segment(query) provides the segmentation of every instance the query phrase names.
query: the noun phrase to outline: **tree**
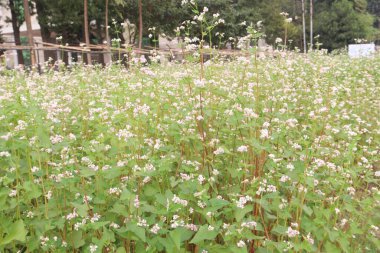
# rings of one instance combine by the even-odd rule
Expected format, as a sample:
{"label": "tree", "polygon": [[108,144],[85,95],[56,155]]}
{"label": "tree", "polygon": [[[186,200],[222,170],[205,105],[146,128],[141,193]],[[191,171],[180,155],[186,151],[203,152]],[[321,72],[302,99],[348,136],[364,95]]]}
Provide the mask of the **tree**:
{"label": "tree", "polygon": [[[5,22],[11,22],[13,30],[14,36],[15,45],[17,46],[21,46],[21,41],[20,28],[22,24],[24,21],[24,13],[23,4],[22,0],[8,0],[8,6],[10,10],[11,14],[11,19],[7,18]],[[22,50],[17,50],[17,55],[18,63],[20,64],[24,64],[24,61],[23,54]]]}
{"label": "tree", "polygon": [[[287,27],[287,37],[294,42],[289,47],[297,46],[303,49],[302,17],[302,2],[298,0],[273,0],[269,2],[265,0],[198,0],[200,10],[205,6],[209,7],[210,14],[219,13],[221,18],[225,19],[225,24],[217,27],[213,30],[213,44],[218,44],[218,39],[214,33],[224,33],[224,40],[233,37],[246,35],[246,27],[239,24],[244,21],[248,24],[262,22],[267,43],[274,43],[277,37],[284,38],[284,18],[279,14],[286,11],[293,20]],[[111,37],[115,38],[120,31],[116,32],[114,24],[109,30],[110,18],[115,19],[118,25],[128,18],[130,22],[139,26],[139,34],[141,46],[149,33],[148,28],[155,26],[157,33],[164,33],[168,35],[175,35],[174,29],[182,24],[183,20],[192,20],[194,14],[187,8],[181,7],[181,1],[155,0],[88,0],[88,21],[96,20],[98,37],[92,29],[89,35],[90,44],[103,43],[104,39],[109,42]],[[371,14],[378,13],[378,0],[368,0],[368,8],[366,0],[322,0],[314,1],[314,6],[309,5],[313,0],[307,1],[303,0],[307,9],[314,7],[314,16],[305,17],[305,23],[310,22],[310,26],[306,27],[306,39],[312,41],[313,34],[320,34],[322,42],[330,49],[341,46],[356,37],[369,37],[373,34],[372,19],[366,10],[371,10]],[[72,0],[62,0],[58,1],[46,0],[30,0],[35,2],[43,41],[55,43],[55,34],[62,37],[62,44],[67,43],[77,45],[81,42],[85,42],[84,15],[84,1]],[[314,32],[312,28],[311,22],[314,22]],[[195,30],[193,36],[199,36]],[[330,27],[331,21],[334,27]]]}
{"label": "tree", "polygon": [[82,41],[84,41],[84,36],[82,35],[84,31],[83,27],[84,23],[84,1],[72,0],[57,1],[45,0],[35,0],[38,17],[38,21],[40,25],[42,37],[44,41],[49,42],[56,42],[53,35],[62,36],[62,43],[67,43],[77,45]]}
{"label": "tree", "polygon": [[302,22],[303,38],[303,50],[305,54],[307,49],[306,46],[306,31],[305,14],[305,0],[301,0],[302,2]]}
{"label": "tree", "polygon": [[313,36],[314,38],[313,33],[313,15],[314,11],[313,6],[313,0],[310,0],[310,49],[313,50]]}
{"label": "tree", "polygon": [[[0,44],[4,42],[4,40],[2,36],[2,30],[1,32],[2,26],[0,26]],[[3,55],[5,50],[0,49],[0,57]]]}
{"label": "tree", "polygon": [[367,8],[368,12],[375,16],[374,27],[378,28],[379,29],[377,32],[377,39],[380,40],[380,5],[380,1],[376,0],[368,0],[368,4]]}
{"label": "tree", "polygon": [[143,48],[142,47],[143,30],[143,25],[142,8],[142,0],[138,0],[139,10],[139,49]]}
{"label": "tree", "polygon": [[316,33],[320,35],[320,39],[324,47],[330,50],[344,47],[351,43],[353,43],[355,38],[370,39],[374,36],[374,31],[372,27],[373,21],[373,17],[366,12],[362,12],[355,8],[354,7],[354,2],[347,0],[333,1],[331,4],[326,1],[319,3],[315,9],[322,10],[316,14]]}
{"label": "tree", "polygon": [[[91,45],[90,44],[89,32],[88,23],[89,25],[88,18],[88,0],[84,0],[84,27],[85,41],[87,46]],[[87,64],[91,65],[91,53],[87,53]]]}
{"label": "tree", "polygon": [[[34,45],[33,37],[31,20],[29,6],[28,0],[23,0],[24,14],[26,24],[27,28],[28,40],[29,46],[33,47]],[[31,65],[34,66],[35,64],[35,59],[34,50],[32,49],[30,50],[31,54]]]}

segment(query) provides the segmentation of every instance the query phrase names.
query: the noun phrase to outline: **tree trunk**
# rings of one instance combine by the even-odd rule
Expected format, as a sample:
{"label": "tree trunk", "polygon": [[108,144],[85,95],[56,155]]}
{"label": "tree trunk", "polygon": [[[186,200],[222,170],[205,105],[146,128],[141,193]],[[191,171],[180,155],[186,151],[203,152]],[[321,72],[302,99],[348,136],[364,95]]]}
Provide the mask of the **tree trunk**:
{"label": "tree trunk", "polygon": [[313,33],[313,12],[314,14],[313,7],[313,0],[310,0],[310,49],[313,50],[313,36],[314,38]]}
{"label": "tree trunk", "polygon": [[105,3],[105,29],[106,35],[107,51],[109,51],[105,54],[103,54],[103,58],[104,64],[106,64],[107,65],[111,60],[110,45],[109,30],[108,26],[109,22],[109,0],[106,0]]}
{"label": "tree trunk", "polygon": [[305,0],[301,0],[302,2],[302,19],[303,35],[303,50],[305,54],[307,49],[306,42],[306,32],[305,15]]}
{"label": "tree trunk", "polygon": [[[88,0],[84,0],[84,26],[85,38],[86,46],[89,47],[90,45],[89,33],[88,22]],[[87,53],[87,64],[91,65],[92,63],[91,57],[91,53]]]}
{"label": "tree trunk", "polygon": [[139,0],[139,49],[143,48],[142,47],[143,30],[143,25],[142,8],[142,0]]}
{"label": "tree trunk", "polygon": [[[23,0],[24,11],[24,15],[27,29],[28,41],[29,46],[34,47],[33,35],[32,28],[30,13],[29,8],[28,0]],[[32,68],[35,64],[35,50],[33,49],[30,50],[31,62],[31,63]]]}
{"label": "tree trunk", "polygon": [[109,20],[108,22],[109,16],[108,18],[109,14],[109,0],[106,0],[105,7],[105,21],[106,37],[107,45],[109,48],[110,44],[109,33],[108,24]]}
{"label": "tree trunk", "polygon": [[[15,45],[17,46],[21,46],[20,26],[18,23],[17,16],[15,8],[16,8],[14,0],[9,0],[9,5],[11,13],[12,27],[13,28]],[[24,64],[24,62],[22,50],[17,50],[17,54],[18,64]]]}
{"label": "tree trunk", "polygon": [[[39,22],[42,41],[48,43],[56,43],[56,40],[51,38],[51,33],[48,27],[44,23],[40,22]],[[36,8],[37,14],[40,18],[41,17],[45,16],[46,14],[47,7],[44,5],[43,1],[36,0],[35,2],[36,4]],[[51,50],[44,50],[44,57],[43,61],[48,61],[49,59],[53,61],[53,62],[57,60],[57,55],[55,51]]]}

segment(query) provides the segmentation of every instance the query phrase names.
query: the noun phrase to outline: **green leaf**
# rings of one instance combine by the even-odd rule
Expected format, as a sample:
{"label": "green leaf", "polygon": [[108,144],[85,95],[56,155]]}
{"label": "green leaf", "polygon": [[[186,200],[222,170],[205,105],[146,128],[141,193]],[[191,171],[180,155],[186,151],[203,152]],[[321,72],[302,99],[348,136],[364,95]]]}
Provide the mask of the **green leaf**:
{"label": "green leaf", "polygon": [[275,226],[272,230],[272,232],[273,232],[280,235],[285,235],[285,234],[287,230],[287,228],[283,226],[279,225]]}
{"label": "green leaf", "polygon": [[127,216],[128,212],[125,206],[126,205],[118,204],[120,203],[115,203],[115,205],[110,209],[110,213],[111,212],[124,216]]}
{"label": "green leaf", "polygon": [[146,240],[145,229],[144,229],[140,227],[135,224],[130,223],[130,224],[127,225],[127,230],[131,232],[135,235],[141,240],[144,242],[146,242]]}
{"label": "green leaf", "polygon": [[203,241],[206,240],[213,240],[218,234],[218,232],[214,230],[210,231],[209,229],[208,231],[208,227],[207,225],[203,225],[195,235],[191,241],[189,242],[193,244],[198,244],[198,243]]}
{"label": "green leaf", "polygon": [[120,200],[130,200],[132,196],[131,192],[126,189],[124,189],[120,197]]}
{"label": "green leaf", "polygon": [[126,251],[124,247],[119,247],[116,251],[116,253],[126,253]]}
{"label": "green leaf", "polygon": [[98,222],[90,223],[89,226],[91,228],[94,230],[96,230],[100,228],[105,226],[106,225],[110,223],[110,221],[106,221],[102,222]]}
{"label": "green leaf", "polygon": [[303,207],[303,211],[309,216],[311,216],[313,214],[313,210],[309,207],[305,205]]}
{"label": "green leaf", "polygon": [[158,238],[158,239],[161,245],[165,247],[165,252],[170,253],[175,253],[179,250],[176,250],[176,247],[173,241],[174,240],[172,240],[168,238]]}
{"label": "green leaf", "polygon": [[337,246],[328,241],[327,241],[325,245],[325,251],[323,252],[335,253],[339,253],[342,251]]}
{"label": "green leaf", "polygon": [[29,181],[28,181],[23,184],[23,187],[25,191],[26,191],[28,196],[32,199],[40,197],[42,194],[42,192],[36,184]]}
{"label": "green leaf", "polygon": [[187,229],[182,228],[178,228],[169,232],[170,237],[174,243],[176,247],[177,250],[180,250],[180,247],[181,243],[190,239],[194,233],[194,232],[191,231]]}
{"label": "green leaf", "polygon": [[25,226],[23,220],[18,220],[11,225],[7,234],[4,238],[0,240],[0,245],[5,245],[11,242],[16,240],[18,241],[25,242],[27,231],[25,230]]}
{"label": "green leaf", "polygon": [[253,206],[251,205],[247,205],[246,207],[242,208],[237,208],[235,211],[235,218],[237,222],[240,222],[244,217],[247,213],[253,210]]}
{"label": "green leaf", "polygon": [[83,239],[82,232],[80,231],[74,231],[67,237],[69,238],[69,242],[71,242],[71,244],[75,249],[79,248],[85,244],[85,241]]}
{"label": "green leaf", "polygon": [[105,179],[110,179],[119,178],[122,173],[123,172],[119,169],[115,168],[109,170],[108,169],[106,173],[102,173],[102,177],[107,178]]}
{"label": "green leaf", "polygon": [[181,240],[181,233],[177,229],[175,230],[170,232],[169,235],[170,233],[170,238],[171,238],[175,245],[177,250],[180,250]]}
{"label": "green leaf", "polygon": [[80,174],[84,177],[90,177],[96,175],[96,171],[86,168],[81,168],[80,170]]}
{"label": "green leaf", "polygon": [[72,202],[72,206],[76,208],[78,210],[76,210],[80,217],[86,217],[88,213],[89,208],[88,207],[86,204],[79,204]]}
{"label": "green leaf", "polygon": [[217,199],[215,198],[210,200],[210,204],[214,210],[217,210],[222,208],[228,205],[229,203],[228,201],[221,199]]}

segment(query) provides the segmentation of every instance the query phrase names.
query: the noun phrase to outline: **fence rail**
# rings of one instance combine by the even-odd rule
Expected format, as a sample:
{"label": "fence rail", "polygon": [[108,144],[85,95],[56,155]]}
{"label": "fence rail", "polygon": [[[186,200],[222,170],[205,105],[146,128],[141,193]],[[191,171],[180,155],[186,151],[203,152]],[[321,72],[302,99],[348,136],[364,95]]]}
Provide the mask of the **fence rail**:
{"label": "fence rail", "polygon": [[[119,47],[121,48],[110,47],[106,45],[90,45],[86,46],[64,45],[42,42],[35,42],[34,46],[18,46],[14,45],[0,44],[0,51],[21,51],[29,51],[35,55],[34,63],[37,65],[38,69],[41,69],[44,63],[50,58],[55,62],[62,60],[68,65],[78,62],[88,64],[85,56],[90,53],[93,59],[91,64],[96,63],[104,65],[108,64],[111,60],[122,60],[126,66],[129,66],[129,62],[133,57],[133,55],[139,56],[144,55],[149,57],[154,54],[159,55],[161,62],[166,61],[178,60],[181,61],[187,56],[193,54],[195,50],[187,50],[184,48],[162,48],[146,47],[142,49],[134,47]],[[228,57],[248,56],[247,51],[228,49],[219,50],[213,49],[204,49],[203,52],[206,59],[217,56]],[[13,62],[9,64],[5,63],[8,68],[14,68],[18,66],[16,62],[16,56],[13,56]],[[28,58],[25,65],[29,66]]]}
{"label": "fence rail", "polygon": [[[60,51],[66,51],[77,52],[90,53],[94,51],[97,53],[103,53],[118,52],[129,53],[133,52],[139,54],[149,54],[153,51],[155,51],[159,54],[186,53],[190,53],[194,51],[187,50],[178,48],[170,48],[166,49],[150,47],[147,47],[143,49],[139,49],[134,47],[127,48],[123,47],[118,48],[112,47],[108,47],[104,45],[75,46],[62,45],[50,43],[42,42],[35,42],[35,44],[43,46],[18,46],[12,45],[0,44],[0,50],[25,50]],[[216,52],[221,55],[246,55],[246,53],[240,50],[226,49],[219,50],[211,49],[204,49],[204,53],[209,53]]]}

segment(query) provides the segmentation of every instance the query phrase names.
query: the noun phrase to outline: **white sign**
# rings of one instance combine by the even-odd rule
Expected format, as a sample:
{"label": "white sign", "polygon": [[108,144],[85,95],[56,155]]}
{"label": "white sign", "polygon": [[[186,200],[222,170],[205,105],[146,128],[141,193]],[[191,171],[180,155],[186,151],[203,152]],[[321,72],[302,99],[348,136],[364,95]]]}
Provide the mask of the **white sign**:
{"label": "white sign", "polygon": [[349,56],[352,58],[367,57],[372,56],[375,52],[375,44],[350,44],[348,49]]}

